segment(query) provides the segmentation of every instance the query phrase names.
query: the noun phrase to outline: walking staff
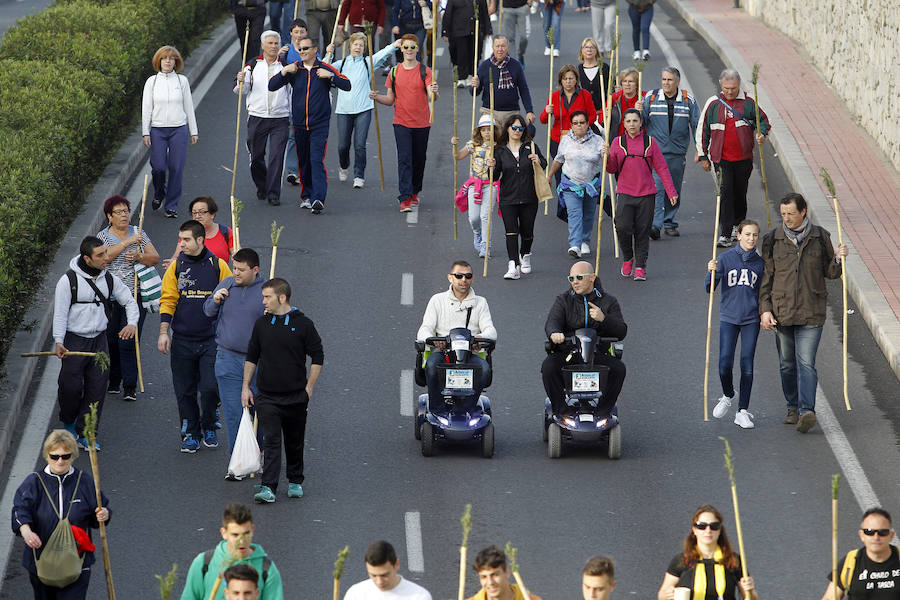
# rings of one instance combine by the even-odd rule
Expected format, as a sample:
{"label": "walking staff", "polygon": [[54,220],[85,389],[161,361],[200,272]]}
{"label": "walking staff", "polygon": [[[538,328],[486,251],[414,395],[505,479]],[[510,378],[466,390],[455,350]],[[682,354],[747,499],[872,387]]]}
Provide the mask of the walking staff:
{"label": "walking staff", "polygon": [[[243,101],[243,79],[238,84],[237,113],[235,137],[233,163],[231,171],[232,177],[230,195],[230,202],[234,248],[234,252],[240,248],[239,237],[239,223],[238,218],[239,210],[236,210],[236,199],[234,195],[235,188],[239,143],[239,135],[241,119],[241,109]],[[246,27],[243,47],[242,66],[246,65],[247,49],[250,28],[249,21]]]}
{"label": "walking staff", "polygon": [[[852,410],[849,402],[847,365],[848,359],[848,291],[846,273],[846,256],[840,255],[841,269],[843,309],[842,313],[842,355],[843,389],[844,400],[847,411]],[[819,172],[833,202],[837,228],[839,245],[843,246],[843,237],[837,196],[834,184],[827,170],[823,167]],[[762,160],[762,150],[759,156]]]}
{"label": "walking staff", "polygon": [[[708,399],[709,383],[708,379],[710,358],[711,331],[712,319],[713,299],[714,295],[711,290],[708,302],[707,327],[705,358],[704,383],[704,405],[703,409],[704,421],[709,421],[708,410]],[[721,178],[718,170],[712,172],[716,183],[716,207],[711,262],[716,260],[717,239],[719,226],[721,199]],[[715,271],[711,270],[711,276],[713,283],[715,280]]]}
{"label": "walking staff", "polygon": [[[382,150],[380,131],[380,124],[378,116],[377,102],[373,102],[373,114],[376,126],[377,151],[378,155],[381,192],[385,190]],[[373,54],[373,29],[374,25],[371,21],[365,23],[369,55],[370,69],[370,82],[371,90],[375,91],[374,73],[375,74]]]}
{"label": "walking staff", "polygon": [[[452,69],[453,105],[453,129],[454,140],[458,140],[458,109],[457,104],[458,72],[458,68],[455,64]],[[453,216],[453,230],[454,240],[458,240],[457,217],[456,203],[455,198],[458,187],[458,167],[454,159],[453,187],[451,195],[451,205]],[[453,154],[455,158],[458,151],[458,143],[453,143]]]}
{"label": "walking staff", "polygon": [[[554,27],[547,30],[547,39],[551,47],[549,70],[549,74],[548,97],[552,103],[553,94],[554,64],[554,52],[555,48]],[[548,116],[547,142],[545,147],[549,153],[551,139],[552,121],[550,120],[555,118],[552,114]],[[549,175],[549,171],[552,161],[548,160],[547,167],[545,170],[545,175]],[[544,203],[544,215],[548,214],[549,201]]]}
{"label": "walking staff", "polygon": [[[489,197],[486,242],[483,271],[483,277],[487,277],[489,256],[490,256],[491,227],[493,207],[494,191],[494,167],[489,165]],[[492,130],[494,127],[494,100],[493,69],[489,70],[490,98],[490,117]],[[492,133],[490,137],[490,158],[494,160],[494,153],[495,137]]]}
{"label": "walking staff", "polygon": [[[771,223],[770,204],[765,166],[764,159],[764,155],[761,143],[759,153],[761,177],[763,182],[765,201],[767,220],[767,228],[771,230]],[[759,63],[755,63],[753,68],[751,80],[754,91],[754,98],[758,100],[758,91],[757,89],[758,75],[760,67]],[[756,130],[760,131],[760,118],[759,111],[756,111]]]}
{"label": "walking staff", "polygon": [[[137,238],[139,241],[138,248],[138,252],[143,252],[143,247],[140,241],[142,238],[146,201],[149,183],[149,174],[145,174],[138,229],[137,232]],[[138,376],[138,381],[140,392],[144,394],[144,386],[142,374],[142,368],[139,338],[139,330],[136,329],[134,338],[135,344],[136,361]],[[134,298],[136,303],[139,303],[140,280],[136,272],[135,274],[134,291]]]}

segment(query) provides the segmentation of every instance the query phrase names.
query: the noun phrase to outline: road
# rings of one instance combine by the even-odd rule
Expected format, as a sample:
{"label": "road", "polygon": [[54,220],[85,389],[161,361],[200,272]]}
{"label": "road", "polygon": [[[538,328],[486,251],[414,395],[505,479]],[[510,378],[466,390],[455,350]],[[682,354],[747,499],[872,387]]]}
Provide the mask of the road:
{"label": "road", "polygon": [[42,10],[51,4],[48,0],[0,0],[0,40],[4,36],[7,30],[11,27],[19,20],[28,15]]}
{"label": "road", "polygon": [[[544,319],[555,294],[567,289],[566,225],[551,216],[537,218],[533,275],[506,282],[502,228],[496,220],[492,242],[496,249],[487,278],[476,277],[475,290],[489,300],[499,336],[491,395],[496,419],[496,455],[490,460],[480,459],[476,448],[441,448],[436,458],[422,458],[408,417],[401,415],[401,370],[413,367],[413,339],[429,296],[445,288],[447,267],[458,257],[475,262],[467,222],[460,218],[458,242],[451,236],[450,73],[446,55],[439,64],[442,93],[430,141],[427,184],[419,210],[410,217],[396,212],[396,160],[388,110],[380,107],[387,191],[379,192],[373,126],[366,187],[362,192],[336,180],[335,138],[326,161],[332,176],[326,212],[318,218],[296,207],[287,187],[280,208],[256,203],[246,163],[240,166],[236,195],[244,200],[241,242],[268,255],[270,222],[286,225],[278,254],[278,273],[294,284],[294,304],[314,319],[325,343],[325,367],[311,403],[307,433],[305,498],[289,502],[282,487],[275,505],[254,507],[256,536],[282,570],[288,598],[328,598],[335,552],[350,544],[344,587],[365,576],[361,555],[369,541],[384,537],[400,550],[403,574],[426,586],[437,600],[455,597],[461,513],[466,502],[474,504],[470,555],[487,544],[514,543],[526,584],[545,599],[578,597],[580,568],[589,555],[608,554],[617,559],[617,597],[652,598],[688,530],[691,512],[703,502],[719,506],[735,543],[731,496],[719,436],[728,436],[734,451],[748,564],[762,597],[820,598],[830,563],[830,475],[852,472],[856,486],[841,485],[841,551],[855,546],[860,506],[875,496],[890,510],[900,506],[896,415],[891,414],[898,384],[858,315],[851,316],[850,390],[855,410],[846,414],[841,403],[840,284],[830,284],[830,309],[819,353],[820,423],[826,424],[803,436],[781,423],[784,410],[772,333],[761,334],[752,403],[757,429],[741,431],[730,420],[702,422],[706,301],[702,283],[713,231],[714,201],[712,178],[689,161],[679,218],[682,237],[652,242],[647,283],[620,279],[606,220],[599,275],[607,291],[618,297],[630,327],[624,356],[629,372],[619,404],[624,438],[622,460],[612,462],[593,449],[572,450],[562,460],[548,460],[538,427],[544,395],[540,379]],[[179,452],[179,426],[167,360],[154,349],[157,318],[150,317],[142,346],[147,390],[135,404],[108,397],[101,431],[103,484],[115,511],[109,531],[117,593],[122,599],[156,598],[155,575],[178,563],[181,581],[193,557],[217,542],[220,513],[226,502],[251,502],[253,480],[230,484],[222,479],[227,462],[225,446],[185,456]],[[226,205],[234,140],[232,71],[220,73],[197,111],[201,141],[189,151],[184,198],[209,193]],[[655,23],[676,54],[695,95],[702,100],[712,93],[722,62],[663,4],[657,3]],[[545,100],[548,73],[535,18],[525,67],[537,107]],[[564,17],[565,53],[556,65],[570,62],[580,40],[589,35],[589,20],[570,11]],[[0,598],[19,599],[30,593],[19,562],[22,545],[17,540]],[[172,250],[177,223],[151,213],[145,228],[163,255]],[[772,199],[787,192],[785,176],[770,152],[766,162]],[[766,223],[758,172],[753,172],[751,217]],[[644,87],[652,86],[665,62],[654,41]],[[96,568],[89,598],[103,598],[102,574]],[[403,274],[412,283],[411,304],[401,304]],[[460,130],[467,130],[469,104],[460,102]],[[719,394],[714,366],[710,386],[712,403]],[[477,580],[469,569],[467,595],[477,591]],[[627,41],[631,29],[626,18],[620,27]]]}

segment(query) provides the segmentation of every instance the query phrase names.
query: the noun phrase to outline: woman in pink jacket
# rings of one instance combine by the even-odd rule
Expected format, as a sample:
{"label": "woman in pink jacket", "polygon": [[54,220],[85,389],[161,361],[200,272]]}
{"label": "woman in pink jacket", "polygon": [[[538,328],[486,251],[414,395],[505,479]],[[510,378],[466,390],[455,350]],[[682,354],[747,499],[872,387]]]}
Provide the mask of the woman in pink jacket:
{"label": "woman in pink jacket", "polygon": [[646,281],[646,265],[649,252],[649,235],[655,203],[655,184],[651,173],[654,169],[662,181],[670,201],[674,206],[679,196],[673,185],[669,171],[657,142],[643,131],[641,113],[635,109],[628,109],[623,117],[625,133],[611,142],[609,148],[604,148],[604,153],[608,152],[607,171],[617,175],[616,197],[617,207],[615,218],[618,240],[623,256],[621,271],[623,277],[633,277],[635,281]]}

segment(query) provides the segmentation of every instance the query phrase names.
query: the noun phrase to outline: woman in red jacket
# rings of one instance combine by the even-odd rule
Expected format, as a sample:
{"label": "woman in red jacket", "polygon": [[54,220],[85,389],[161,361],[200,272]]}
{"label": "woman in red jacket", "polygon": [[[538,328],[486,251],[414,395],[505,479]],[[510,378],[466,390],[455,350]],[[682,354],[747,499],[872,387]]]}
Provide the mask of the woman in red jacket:
{"label": "woman in red jacket", "polygon": [[611,103],[612,107],[610,115],[610,137],[612,138],[623,135],[625,131],[624,123],[622,117],[627,110],[633,108],[642,111],[643,107],[643,97],[646,92],[638,90],[639,73],[636,68],[630,67],[620,71],[618,78],[621,89],[617,90],[612,94]]}
{"label": "woman in red jacket", "polygon": [[[585,111],[588,116],[588,122],[593,124],[596,119],[596,112],[591,94],[579,85],[579,74],[575,66],[568,64],[561,68],[558,75],[559,89],[554,91],[545,108],[539,116],[541,123],[548,123],[550,113],[554,117],[551,129],[551,139],[549,153],[551,159],[555,157],[562,137],[571,130],[570,115],[576,111]],[[557,175],[557,185],[559,180]]]}

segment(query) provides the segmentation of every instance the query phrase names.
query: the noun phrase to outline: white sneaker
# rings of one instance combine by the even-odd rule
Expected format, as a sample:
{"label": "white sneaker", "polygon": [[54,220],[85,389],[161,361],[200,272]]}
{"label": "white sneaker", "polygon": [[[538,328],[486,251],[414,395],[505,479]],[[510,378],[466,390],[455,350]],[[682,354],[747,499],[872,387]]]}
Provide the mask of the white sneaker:
{"label": "white sneaker", "polygon": [[555,57],[559,57],[560,55],[559,49],[554,48],[552,52],[553,56]]}
{"label": "white sneaker", "polygon": [[546,47],[545,46],[544,52],[544,56],[550,56],[551,53],[551,49]]}
{"label": "white sneaker", "polygon": [[650,55],[651,57],[649,50],[643,50],[642,55],[642,60],[646,62],[650,60]]}
{"label": "white sneaker", "polygon": [[750,429],[756,427],[752,421],[753,415],[746,410],[743,409],[738,411],[734,419],[734,423],[744,429]]}
{"label": "white sneaker", "polygon": [[568,253],[571,257],[575,258],[579,258],[581,257],[580,248],[577,246],[572,246],[568,248]]}
{"label": "white sneaker", "polygon": [[364,184],[364,180],[363,178],[356,177],[353,181],[353,188],[363,188]]}
{"label": "white sneaker", "polygon": [[718,419],[720,419],[725,415],[726,415],[731,406],[733,398],[723,395],[720,399],[719,397],[717,404],[713,410],[713,416]]}
{"label": "white sneaker", "polygon": [[581,256],[589,255],[591,250],[590,251],[590,246],[586,243],[582,243],[580,248],[580,252]]}
{"label": "white sneaker", "polygon": [[521,274],[520,267],[516,265],[514,261],[509,261],[508,266],[508,271],[503,275],[504,279],[515,280],[519,279]]}
{"label": "white sneaker", "polygon": [[731,234],[731,241],[736,241],[739,234],[737,226],[733,226]]}
{"label": "white sneaker", "polygon": [[309,199],[302,199],[299,205],[300,208],[305,209],[311,209],[311,203]]}
{"label": "white sneaker", "polygon": [[635,50],[633,53],[632,58],[635,61],[640,60],[641,58],[641,53],[639,50]]}
{"label": "white sneaker", "polygon": [[338,172],[339,180],[343,182],[347,180],[349,176],[349,168],[347,169],[339,168],[339,174]]}
{"label": "white sneaker", "polygon": [[530,253],[521,256],[521,261],[520,270],[522,274],[529,274],[532,272],[531,257]]}

